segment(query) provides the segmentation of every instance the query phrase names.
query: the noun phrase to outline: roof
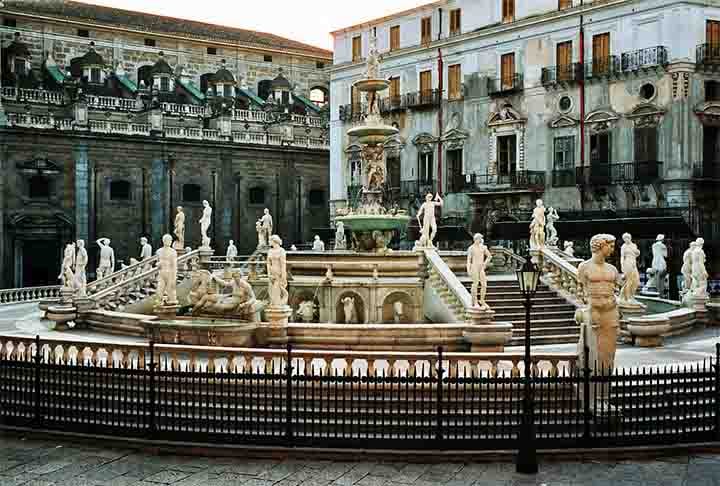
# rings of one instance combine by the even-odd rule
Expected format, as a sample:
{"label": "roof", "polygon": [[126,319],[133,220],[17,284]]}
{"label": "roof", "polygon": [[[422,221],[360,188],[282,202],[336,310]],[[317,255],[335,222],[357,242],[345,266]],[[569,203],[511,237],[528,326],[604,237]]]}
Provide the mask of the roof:
{"label": "roof", "polygon": [[282,73],[280,73],[277,77],[272,80],[272,88],[275,89],[282,88],[291,89],[292,85],[288,79],[284,77]]}
{"label": "roof", "polygon": [[100,54],[99,54],[91,47],[87,53],[80,57],[77,61],[78,65],[82,67],[92,65],[98,65],[102,66],[105,64],[104,60]]}
{"label": "roof", "polygon": [[65,79],[64,73],[59,69],[57,65],[50,65],[45,62],[45,68],[55,82],[59,84],[63,83]]}
{"label": "roof", "polygon": [[316,113],[319,113],[322,109],[319,107],[314,103],[310,100],[301,95],[293,93],[293,98],[301,103],[307,108]]}
{"label": "roof", "polygon": [[238,87],[237,90],[238,92],[250,100],[250,101],[259,106],[263,106],[266,102],[251,90],[252,89]]}
{"label": "roof", "polygon": [[369,20],[332,31],[330,34],[334,36],[337,34],[357,29],[360,27],[369,27],[377,25],[399,17],[401,17],[432,7],[437,7],[448,4],[448,0],[441,0],[423,4],[416,7],[398,12],[382,17]]}
{"label": "roof", "polygon": [[88,4],[70,0],[5,0],[3,10],[16,12],[22,15],[40,15],[63,20],[78,21],[90,26],[105,26],[111,28],[124,28],[151,33],[174,34],[182,37],[221,42],[227,42],[244,46],[277,52],[285,52],[327,59],[333,58],[331,51],[272,34],[190,20]]}
{"label": "roof", "polygon": [[115,73],[116,78],[120,84],[133,94],[137,92],[137,85],[125,74],[117,75],[119,74]]}
{"label": "roof", "polygon": [[173,69],[169,65],[162,55],[162,52],[160,57],[153,66],[152,71],[152,75],[160,74],[164,74],[173,75],[174,73]]}
{"label": "roof", "polygon": [[189,80],[183,80],[182,78],[178,78],[178,83],[187,91],[193,96],[197,99],[201,101],[205,99],[205,95]]}
{"label": "roof", "polygon": [[232,73],[226,68],[222,67],[212,76],[212,83],[235,83],[235,79]]}

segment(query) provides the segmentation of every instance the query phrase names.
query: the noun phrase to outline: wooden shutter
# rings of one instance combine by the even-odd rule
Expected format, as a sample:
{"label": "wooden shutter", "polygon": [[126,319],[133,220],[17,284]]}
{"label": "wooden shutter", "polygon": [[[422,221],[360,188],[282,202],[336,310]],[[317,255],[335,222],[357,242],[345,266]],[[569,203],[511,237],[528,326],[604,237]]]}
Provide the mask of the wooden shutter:
{"label": "wooden shutter", "polygon": [[706,43],[713,45],[717,45],[720,44],[720,21],[708,20],[706,22]]}
{"label": "wooden shutter", "polygon": [[604,33],[593,36],[593,72],[597,74],[607,73],[610,67],[609,63],[610,49],[610,33]]}
{"label": "wooden shutter", "polygon": [[461,64],[456,64],[448,67],[448,95],[449,99],[457,99],[461,97]]}
{"label": "wooden shutter", "polygon": [[450,34],[455,35],[460,34],[461,26],[460,28],[461,20],[461,9],[456,9],[451,11],[450,12]]}
{"label": "wooden shutter", "polygon": [[559,0],[558,5],[559,10],[567,9],[572,7],[572,0]]}
{"label": "wooden shutter", "polygon": [[502,18],[503,22],[510,22],[514,21],[515,15],[515,0],[502,0]]}
{"label": "wooden shutter", "polygon": [[572,41],[565,41],[567,42],[558,43],[556,47],[556,62],[557,76],[558,80],[567,80],[572,79],[573,75],[572,70]]}
{"label": "wooden shutter", "polygon": [[357,36],[352,38],[352,55],[353,61],[356,61],[361,59],[362,55],[362,50],[361,37]]}
{"label": "wooden shutter", "polygon": [[501,56],[501,81],[503,89],[511,88],[514,86],[515,66],[515,58],[514,53],[509,53]]}
{"label": "wooden shutter", "polygon": [[425,17],[421,19],[421,44],[427,44],[431,42],[432,33],[431,30],[431,17]]}
{"label": "wooden shutter", "polygon": [[432,88],[432,72],[429,70],[420,72],[420,91],[424,94],[429,92]]}
{"label": "wooden shutter", "polygon": [[390,28],[390,50],[396,50],[400,48],[400,26],[394,26]]}
{"label": "wooden shutter", "polygon": [[390,95],[391,99],[394,99],[400,96],[400,78],[398,77],[394,77],[390,78]]}

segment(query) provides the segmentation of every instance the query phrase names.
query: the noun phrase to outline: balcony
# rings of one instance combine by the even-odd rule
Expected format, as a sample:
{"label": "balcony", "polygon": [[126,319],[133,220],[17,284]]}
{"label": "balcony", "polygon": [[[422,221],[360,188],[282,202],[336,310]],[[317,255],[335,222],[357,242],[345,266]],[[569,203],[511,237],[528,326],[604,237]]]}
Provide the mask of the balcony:
{"label": "balcony", "polygon": [[[513,190],[524,190],[543,191],[545,187],[545,171],[520,171],[510,174],[483,174],[473,173],[464,175],[464,180],[459,192],[472,193],[478,193]],[[458,182],[455,186],[460,186]]]}
{"label": "balcony", "polygon": [[616,77],[621,73],[621,65],[620,58],[614,55],[602,58],[596,58],[591,62],[585,64],[585,78],[588,80],[595,80],[606,79]]}
{"label": "balcony", "polygon": [[621,54],[621,68],[623,72],[636,72],[642,70],[665,68],[668,63],[668,54],[667,49],[663,46],[657,46],[643,49]]}
{"label": "balcony", "polygon": [[582,63],[570,63],[572,64],[560,65],[543,68],[541,74],[541,84],[545,87],[563,86],[578,82],[582,80],[583,74]]}
{"label": "balcony", "polygon": [[658,161],[636,161],[634,162],[612,163],[594,163],[589,166],[577,168],[576,180],[585,185],[594,186],[604,186],[624,184],[636,184],[647,185],[652,184],[662,179],[662,167],[663,163]]}
{"label": "balcony", "polygon": [[406,107],[414,110],[418,110],[436,107],[440,105],[442,97],[442,91],[436,89],[434,90],[427,90],[410,93],[405,94],[405,103]]}
{"label": "balcony", "polygon": [[380,99],[378,104],[380,112],[384,114],[389,113],[405,110],[405,105],[403,97],[398,95],[399,96],[391,96],[385,97]]}
{"label": "balcony", "polygon": [[438,184],[436,180],[424,179],[426,180],[409,180],[401,181],[399,194],[401,199],[408,199],[423,198],[426,194],[430,193],[434,194],[438,192]]}
{"label": "balcony", "polygon": [[569,169],[557,169],[553,170],[552,175],[552,183],[553,187],[574,187],[576,184],[576,171],[574,167]]}
{"label": "balcony", "polygon": [[364,118],[366,111],[366,105],[358,103],[359,104],[351,104],[343,105],[339,106],[339,119],[344,122],[356,122],[360,121]]}
{"label": "balcony", "polygon": [[696,162],[693,166],[693,179],[700,180],[706,180],[715,181],[720,180],[720,161],[702,161]]}
{"label": "balcony", "polygon": [[697,46],[696,51],[696,68],[703,70],[714,70],[720,68],[720,43],[705,43]]}
{"label": "balcony", "polygon": [[523,78],[522,74],[517,73],[511,76],[507,76],[496,79],[488,78],[488,96],[504,96],[518,92],[523,89]]}

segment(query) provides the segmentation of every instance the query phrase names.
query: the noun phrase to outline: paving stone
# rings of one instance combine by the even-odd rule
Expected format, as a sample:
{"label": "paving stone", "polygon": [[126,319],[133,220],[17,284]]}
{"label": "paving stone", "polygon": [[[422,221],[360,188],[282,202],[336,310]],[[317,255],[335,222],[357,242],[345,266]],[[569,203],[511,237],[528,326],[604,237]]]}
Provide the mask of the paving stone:
{"label": "paving stone", "polygon": [[190,475],[186,472],[171,470],[165,470],[151,476],[145,478],[144,481],[153,483],[166,484],[173,484],[186,478]]}
{"label": "paving stone", "polygon": [[391,477],[392,482],[404,484],[412,484],[424,474],[431,466],[426,464],[406,464],[404,467]]}

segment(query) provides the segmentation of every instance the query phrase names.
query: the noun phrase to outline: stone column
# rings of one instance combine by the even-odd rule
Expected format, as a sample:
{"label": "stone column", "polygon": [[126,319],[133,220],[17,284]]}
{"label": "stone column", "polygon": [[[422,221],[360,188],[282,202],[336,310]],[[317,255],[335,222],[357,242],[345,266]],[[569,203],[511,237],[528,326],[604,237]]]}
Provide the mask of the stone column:
{"label": "stone column", "polygon": [[[165,161],[159,158],[155,158],[152,162],[150,181],[150,213],[152,237],[152,241],[156,242],[160,242],[167,226],[169,223],[168,209],[166,203],[168,199],[167,194],[167,181],[168,177],[166,163]],[[191,239],[186,236],[187,240]],[[186,235],[188,234],[186,229]]]}
{"label": "stone column", "polygon": [[87,146],[83,141],[75,147],[75,165],[74,169],[75,175],[75,216],[76,238],[89,241],[89,224],[91,201],[90,172],[91,168],[87,153]]}
{"label": "stone column", "polygon": [[473,307],[466,310],[467,326],[463,332],[463,336],[466,341],[470,343],[472,352],[504,352],[504,345],[509,342],[512,337],[512,324],[508,323],[497,323],[493,322],[495,311]]}

